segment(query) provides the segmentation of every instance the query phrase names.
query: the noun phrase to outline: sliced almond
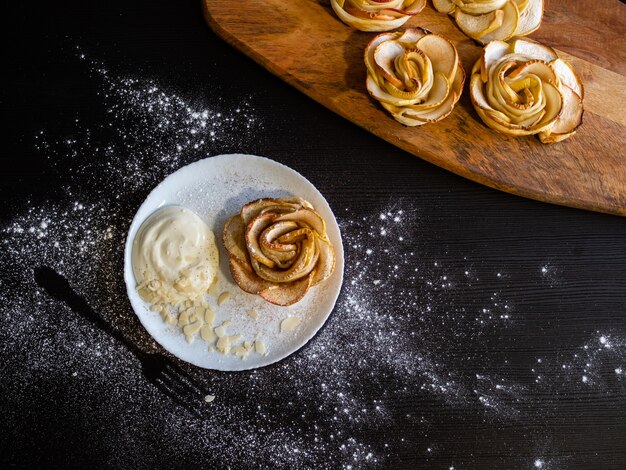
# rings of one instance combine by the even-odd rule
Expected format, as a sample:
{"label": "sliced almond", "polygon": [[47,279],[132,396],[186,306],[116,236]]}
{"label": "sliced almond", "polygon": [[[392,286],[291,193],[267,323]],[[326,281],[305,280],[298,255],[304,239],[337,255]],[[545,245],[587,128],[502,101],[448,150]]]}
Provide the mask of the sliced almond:
{"label": "sliced almond", "polygon": [[193,342],[193,340],[196,334],[200,330],[202,326],[202,322],[198,321],[197,322],[187,325],[183,327],[183,332],[188,342]]}
{"label": "sliced almond", "polygon": [[215,340],[216,336],[213,329],[210,324],[206,324],[201,327],[200,332],[201,337],[204,341],[209,342]]}
{"label": "sliced almond", "polygon": [[255,352],[258,354],[262,355],[266,355],[267,351],[267,349],[264,341],[259,339],[257,339],[254,344]]}
{"label": "sliced almond", "polygon": [[218,306],[220,306],[222,305],[229,300],[231,296],[230,292],[226,291],[223,291],[219,296],[217,302]]}
{"label": "sliced almond", "polygon": [[224,321],[221,325],[215,328],[214,327],[214,331],[215,335],[219,338],[226,336],[226,328],[232,323],[229,321]]}
{"label": "sliced almond", "polygon": [[205,308],[204,313],[204,320],[210,327],[213,323],[215,318],[215,315],[213,311],[209,308]]}
{"label": "sliced almond", "polygon": [[227,354],[230,350],[230,337],[226,336],[221,336],[218,340],[215,346],[217,350],[223,354]]}
{"label": "sliced almond", "polygon": [[192,312],[191,309],[186,309],[180,313],[178,317],[178,326],[183,327],[189,324],[191,322],[190,321],[189,317]]}
{"label": "sliced almond", "polygon": [[290,332],[294,330],[300,324],[301,320],[297,317],[290,316],[281,321],[280,327],[280,331],[281,333]]}

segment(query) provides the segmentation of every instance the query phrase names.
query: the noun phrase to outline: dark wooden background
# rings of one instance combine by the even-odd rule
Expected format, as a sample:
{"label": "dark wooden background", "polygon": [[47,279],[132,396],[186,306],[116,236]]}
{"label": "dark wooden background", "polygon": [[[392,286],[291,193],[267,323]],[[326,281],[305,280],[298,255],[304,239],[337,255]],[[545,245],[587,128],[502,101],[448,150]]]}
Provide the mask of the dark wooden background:
{"label": "dark wooden background", "polygon": [[[501,356],[520,365],[508,372],[513,381],[530,384],[535,378],[529,371],[538,356],[551,360],[574,351],[599,330],[626,337],[626,219],[538,203],[482,187],[426,163],[378,139],[314,103],[218,39],[203,22],[199,2],[155,0],[88,2],[69,0],[59,2],[4,2],[2,95],[3,137],[0,215],[6,221],[30,205],[60,197],[67,182],[61,159],[53,170],[50,161],[33,146],[33,135],[44,126],[49,134],[65,135],[77,114],[97,121],[96,89],[72,50],[77,45],[117,72],[153,77],[188,94],[203,94],[210,103],[237,102],[246,96],[264,123],[255,142],[242,149],[231,141],[215,151],[261,154],[291,166],[311,180],[338,211],[348,207],[356,216],[367,215],[396,200],[419,207],[423,236],[431,241],[422,257],[435,256],[452,266],[468,255],[486,262],[476,270],[505,266],[515,279],[513,289],[517,311],[524,312],[506,337],[489,338],[493,363]],[[420,433],[419,424],[401,421],[389,424],[381,433],[406,436],[406,445],[398,445],[381,466],[389,468],[448,468],[452,460],[465,463],[454,468],[534,468],[533,455],[557,462],[550,468],[626,469],[626,395],[622,384],[607,388],[577,388],[571,393],[533,397],[551,411],[543,416],[533,412],[509,422],[482,420],[480,410],[449,409],[444,403],[426,400],[420,395],[399,405],[402,409],[428,413],[433,422],[427,441]],[[67,445],[58,439],[53,449],[47,448],[52,462],[81,466],[98,464],[98,443],[107,433],[89,436],[90,450],[82,446],[76,428],[62,418],[56,420],[42,410],[45,420],[37,432],[67,434]],[[39,460],[31,440],[9,428],[0,418],[4,446],[0,460],[23,467]],[[559,270],[558,282],[543,284],[537,280],[537,268],[547,260]],[[438,455],[427,456],[422,447],[437,441]],[[550,443],[538,450],[533,436],[542,434]],[[83,421],[96,420],[99,413],[96,407]],[[180,461],[162,461],[163,467],[178,467]],[[255,13],[242,1],[242,16]],[[350,462],[328,461],[330,469]],[[370,436],[374,443],[381,435],[380,428]],[[143,198],[151,188],[145,188],[136,200]],[[129,216],[137,207],[129,204]],[[29,404],[37,412],[38,403]]]}

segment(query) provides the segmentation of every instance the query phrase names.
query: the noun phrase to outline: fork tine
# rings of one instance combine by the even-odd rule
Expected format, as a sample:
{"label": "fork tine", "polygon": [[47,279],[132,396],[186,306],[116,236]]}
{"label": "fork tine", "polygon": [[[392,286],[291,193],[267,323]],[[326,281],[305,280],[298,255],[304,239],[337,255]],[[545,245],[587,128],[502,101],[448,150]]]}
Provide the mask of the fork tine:
{"label": "fork tine", "polygon": [[188,383],[190,387],[192,387],[196,393],[203,397],[204,395],[204,387],[200,384],[191,376],[184,371],[179,365],[172,361],[168,361],[164,369],[169,369],[173,375],[178,376],[182,380]]}
{"label": "fork tine", "polygon": [[200,395],[196,393],[194,389],[188,384],[183,381],[177,376],[173,375],[168,371],[164,370],[159,377],[162,381],[164,383],[169,386],[171,390],[175,392],[179,395],[190,400],[195,400],[200,398]]}
{"label": "fork tine", "polygon": [[161,374],[157,380],[154,383],[159,389],[175,403],[184,408],[197,417],[203,417],[197,405],[192,401],[188,400],[178,392],[174,386],[177,382],[171,379],[166,381],[166,375]]}

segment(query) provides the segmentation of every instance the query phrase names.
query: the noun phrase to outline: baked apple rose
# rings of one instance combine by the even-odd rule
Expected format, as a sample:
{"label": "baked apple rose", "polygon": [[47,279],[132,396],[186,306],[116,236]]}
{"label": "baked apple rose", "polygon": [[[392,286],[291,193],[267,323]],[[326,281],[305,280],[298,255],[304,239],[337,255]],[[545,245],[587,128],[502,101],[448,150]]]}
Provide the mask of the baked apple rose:
{"label": "baked apple rose", "polygon": [[514,36],[525,36],[538,29],[541,23],[543,12],[543,0],[433,0],[434,7],[440,12],[449,14],[454,17],[458,27],[469,37],[485,44],[493,40],[507,40]]}
{"label": "baked apple rose", "polygon": [[402,25],[411,17],[419,13],[426,6],[426,0],[331,0],[331,4],[333,9],[339,18],[345,23],[359,30],[373,32],[387,31],[398,28]]}
{"label": "baked apple rose", "polygon": [[561,141],[573,135],[578,127],[582,123],[584,90],[580,78],[569,63],[559,58],[553,49],[528,39],[519,39],[511,44],[500,41],[493,41],[484,48],[482,55],[473,67],[470,85],[470,93],[473,104],[478,114],[486,125],[495,130],[511,136],[523,136],[537,134],[542,143],[553,143]]}
{"label": "baked apple rose", "polygon": [[399,122],[407,126],[416,126],[438,121],[450,114],[461,95],[465,78],[465,73],[459,60],[457,50],[447,39],[419,28],[377,35],[366,48],[364,59],[367,70],[366,86],[371,96],[378,101]]}
{"label": "baked apple rose", "polygon": [[223,229],[223,241],[230,258],[230,271],[237,285],[246,292],[259,295],[267,301],[280,306],[287,306],[295,303],[302,299],[310,288],[324,281],[332,274],[335,264],[334,251],[326,233],[325,221],[309,202],[299,198],[266,198],[251,202],[243,206],[240,213],[229,218]]}

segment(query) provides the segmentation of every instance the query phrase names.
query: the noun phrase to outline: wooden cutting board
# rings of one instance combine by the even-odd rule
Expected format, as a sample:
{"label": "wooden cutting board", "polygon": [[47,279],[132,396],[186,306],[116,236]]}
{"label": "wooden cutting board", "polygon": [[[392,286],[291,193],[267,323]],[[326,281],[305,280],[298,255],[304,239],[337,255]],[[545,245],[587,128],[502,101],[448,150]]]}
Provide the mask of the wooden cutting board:
{"label": "wooden cutting board", "polygon": [[[242,3],[229,0],[203,0],[205,16],[211,28],[222,38],[291,85],[338,114],[391,143],[421,158],[464,177],[500,190],[547,202],[626,216],[626,6],[618,0],[546,0],[542,27],[529,37],[556,48],[561,56],[570,61],[582,77],[585,88],[584,123],[575,136],[563,142],[550,145],[541,144],[536,137],[510,138],[492,131],[481,122],[470,102],[467,84],[460,102],[449,117],[437,123],[414,128],[405,127],[393,120],[368,94],[365,88],[366,70],[362,60],[364,48],[375,35],[354,30],[343,24],[334,14],[328,0],[251,0]],[[468,75],[482,48],[459,31],[449,16],[435,11],[430,3],[421,13],[406,23],[404,27],[421,26],[448,37],[455,45]]]}

